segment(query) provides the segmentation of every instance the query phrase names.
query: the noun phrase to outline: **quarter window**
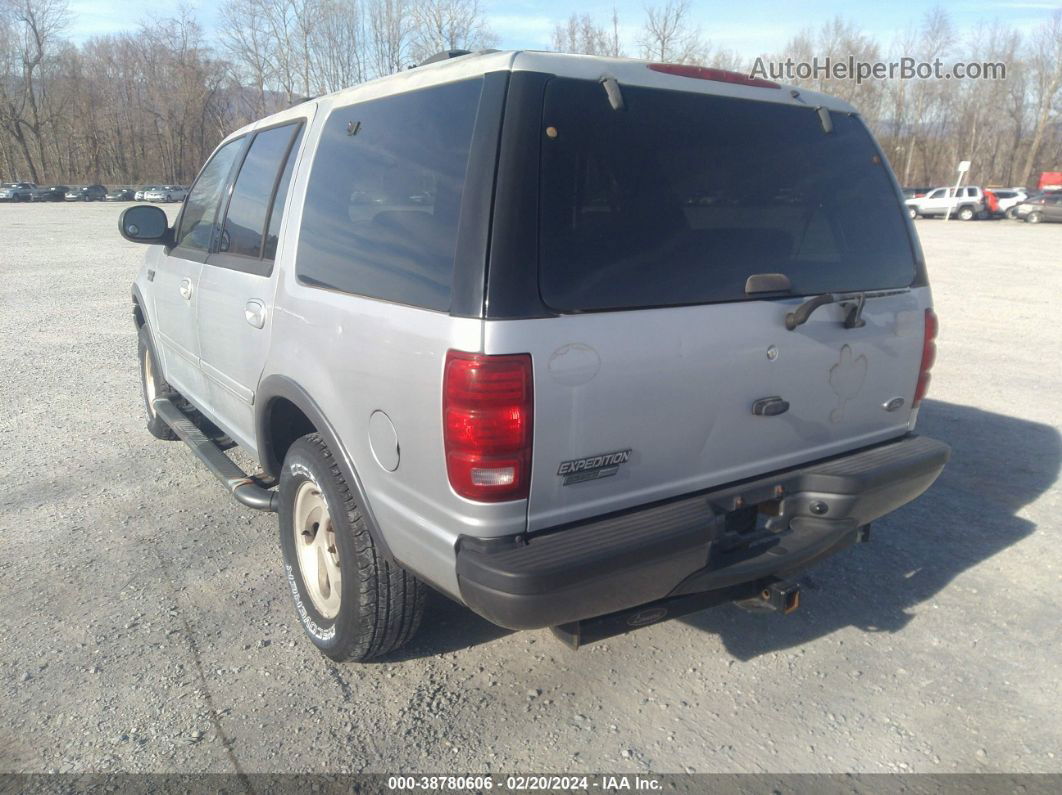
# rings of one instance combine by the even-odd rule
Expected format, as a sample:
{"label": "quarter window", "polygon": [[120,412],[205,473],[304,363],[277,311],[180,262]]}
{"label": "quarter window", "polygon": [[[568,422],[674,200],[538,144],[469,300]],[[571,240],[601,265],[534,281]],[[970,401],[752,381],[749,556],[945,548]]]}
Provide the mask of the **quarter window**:
{"label": "quarter window", "polygon": [[325,124],[310,177],[299,239],[298,276],[304,283],[436,310],[449,309],[459,215],[473,129],[482,83],[482,78],[415,91],[335,109]]}

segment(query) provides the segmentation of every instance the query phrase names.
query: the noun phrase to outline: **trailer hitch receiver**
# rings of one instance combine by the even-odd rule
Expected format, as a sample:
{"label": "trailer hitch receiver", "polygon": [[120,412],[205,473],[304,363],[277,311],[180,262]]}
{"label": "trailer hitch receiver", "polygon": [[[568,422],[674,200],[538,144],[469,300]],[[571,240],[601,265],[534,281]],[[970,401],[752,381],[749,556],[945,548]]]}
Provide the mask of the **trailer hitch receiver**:
{"label": "trailer hitch receiver", "polygon": [[787,614],[794,612],[800,606],[800,587],[798,583],[784,581],[780,581],[765,586],[760,593],[760,599],[771,609]]}

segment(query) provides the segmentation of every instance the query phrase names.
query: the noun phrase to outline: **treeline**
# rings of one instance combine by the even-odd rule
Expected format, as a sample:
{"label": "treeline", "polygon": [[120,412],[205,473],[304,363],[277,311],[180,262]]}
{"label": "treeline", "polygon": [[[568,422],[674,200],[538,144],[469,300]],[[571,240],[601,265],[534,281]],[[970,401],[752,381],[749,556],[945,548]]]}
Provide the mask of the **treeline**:
{"label": "treeline", "polygon": [[307,98],[406,68],[427,55],[445,49],[482,49],[496,42],[477,0],[225,0],[221,8],[222,32],[216,42],[208,43],[198,22],[186,9],[176,18],[145,23],[135,32],[96,37],[77,47],[64,37],[71,18],[65,0],[0,0],[0,178],[39,182],[188,183],[222,137],[242,124]]}
{"label": "treeline", "polygon": [[[41,182],[188,183],[216,143],[235,127],[295,102],[409,67],[431,54],[444,49],[481,49],[497,44],[479,0],[223,0],[217,40],[208,42],[197,20],[187,11],[172,19],[145,23],[135,32],[96,37],[79,46],[65,38],[71,19],[65,0],[0,0],[0,178]],[[961,37],[946,13],[934,8],[890,42],[879,42],[842,18],[799,33],[779,53],[763,55],[766,62],[856,58],[868,62],[900,59],[1006,63],[1006,80],[794,80],[796,84],[840,96],[856,106],[877,135],[904,185],[950,183],[959,159],[973,160],[972,183],[1010,185],[1034,183],[1039,171],[1062,168],[1062,9],[1029,34],[999,23],[979,26]],[[602,20],[575,14],[554,28],[551,47],[558,51],[641,57],[661,61],[701,64],[748,72],[755,61],[713,45],[710,35],[692,22],[689,0],[669,0],[647,8],[634,36],[614,12]]]}

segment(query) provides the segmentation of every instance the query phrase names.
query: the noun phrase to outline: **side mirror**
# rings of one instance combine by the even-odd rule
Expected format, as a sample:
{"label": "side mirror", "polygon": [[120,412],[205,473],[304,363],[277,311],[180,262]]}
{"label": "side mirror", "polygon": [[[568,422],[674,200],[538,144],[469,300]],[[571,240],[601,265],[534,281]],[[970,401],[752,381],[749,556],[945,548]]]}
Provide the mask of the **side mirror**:
{"label": "side mirror", "polygon": [[168,219],[164,211],[160,208],[148,205],[138,205],[124,209],[119,218],[119,232],[129,242],[149,244],[172,244],[173,238],[173,231],[169,226]]}

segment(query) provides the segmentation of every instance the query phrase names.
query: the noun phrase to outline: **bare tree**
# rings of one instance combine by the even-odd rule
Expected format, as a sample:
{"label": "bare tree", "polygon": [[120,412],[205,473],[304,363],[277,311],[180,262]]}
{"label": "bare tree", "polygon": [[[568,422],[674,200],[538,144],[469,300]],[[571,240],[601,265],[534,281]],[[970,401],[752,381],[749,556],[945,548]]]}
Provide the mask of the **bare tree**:
{"label": "bare tree", "polygon": [[497,39],[487,23],[479,0],[416,0],[412,7],[412,18],[413,28],[411,52],[415,60],[421,60],[439,51],[458,49],[471,50],[484,49],[493,46]]}
{"label": "bare tree", "polygon": [[1057,9],[1047,21],[1034,33],[1030,70],[1036,112],[1032,137],[1020,175],[1019,181],[1022,185],[1028,182],[1040,153],[1051,115],[1055,108],[1062,90],[1062,9]]}
{"label": "bare tree", "polygon": [[395,73],[412,63],[411,48],[413,31],[410,0],[368,0],[369,60],[370,74],[377,76]]}
{"label": "bare tree", "polygon": [[[147,24],[134,32],[98,37],[77,46],[61,38],[66,14],[62,0],[0,0],[0,169],[6,177],[69,182],[189,181],[218,141],[229,131],[310,94],[333,90],[405,68],[422,56],[440,49],[484,47],[492,40],[479,0],[223,0],[220,49],[229,59],[217,58],[190,12]],[[919,60],[999,61],[1007,65],[1006,80],[805,80],[803,84],[849,100],[869,124],[906,184],[942,184],[953,179],[956,160],[973,160],[972,178],[983,185],[1028,183],[1039,170],[1055,170],[1062,162],[1062,12],[1028,37],[1005,25],[978,26],[960,40],[947,14],[937,7],[890,44],[888,52],[849,21],[840,18],[797,35],[772,59],[804,61],[817,57],[895,60],[903,55]],[[741,69],[739,55],[712,47],[692,22],[689,1],[671,0],[648,11],[638,46],[647,58]],[[556,49],[602,55],[622,55],[618,14],[614,10],[610,21],[577,13],[556,28],[552,42]]]}
{"label": "bare tree", "polygon": [[319,9],[318,22],[310,47],[310,55],[318,91],[324,92],[332,91],[364,81],[369,76],[366,50],[368,45],[364,9],[361,0],[321,0]]}
{"label": "bare tree", "polygon": [[[4,69],[0,74],[0,102],[3,108],[0,122],[14,137],[21,151],[31,178],[36,182],[47,168],[45,148],[44,125],[49,121],[45,116],[47,82],[39,79],[67,22],[67,8],[65,0],[3,0],[0,10],[0,44],[3,48]],[[30,137],[35,150],[31,156]]]}
{"label": "bare tree", "polygon": [[690,0],[667,0],[662,6],[646,7],[647,17],[638,43],[643,57],[652,60],[680,63],[703,63],[708,50],[708,44],[702,38],[700,28],[690,23]]}
{"label": "bare tree", "polygon": [[270,30],[266,9],[262,0],[227,0],[220,7],[221,22],[219,36],[221,45],[231,60],[236,79],[253,90],[251,113],[255,116],[263,115],[265,110],[267,90],[271,88],[275,77],[275,66],[272,52]]}
{"label": "bare tree", "polygon": [[552,34],[552,47],[555,51],[591,55],[622,56],[623,53],[619,38],[619,23],[618,14],[614,6],[609,26],[599,25],[587,14],[579,15],[573,13],[565,23],[556,25]]}

